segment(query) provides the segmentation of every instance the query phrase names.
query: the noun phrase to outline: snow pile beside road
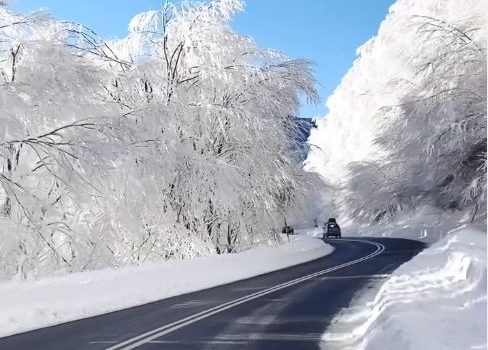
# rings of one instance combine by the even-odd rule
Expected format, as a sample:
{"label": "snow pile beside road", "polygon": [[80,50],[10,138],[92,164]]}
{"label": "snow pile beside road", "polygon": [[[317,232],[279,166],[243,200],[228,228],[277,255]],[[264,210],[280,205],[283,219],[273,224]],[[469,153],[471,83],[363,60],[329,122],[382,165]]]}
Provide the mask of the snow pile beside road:
{"label": "snow pile beside road", "polygon": [[65,276],[34,281],[14,281],[0,284],[1,311],[0,316],[0,336],[5,336],[21,332],[122,309],[174,296],[225,284],[274,271],[316,259],[332,253],[333,248],[320,240],[308,237],[295,236],[287,243],[275,248],[263,247],[235,254],[213,256],[177,261],[147,263],[142,265],[117,269],[109,268],[101,270],[70,274]]}
{"label": "snow pile beside road", "polygon": [[486,349],[486,301],[487,289],[486,232],[475,226],[465,225],[451,231],[442,239],[396,270],[375,293],[368,293],[354,301],[351,307],[345,310],[333,320],[323,337],[323,348],[347,350],[384,349],[411,350]]}
{"label": "snow pile beside road", "polygon": [[385,222],[374,225],[368,224],[361,225],[353,222],[349,222],[342,225],[343,231],[343,235],[348,236],[381,237],[390,237],[412,239],[421,241],[427,244],[433,244],[446,236],[453,227],[457,227],[461,224],[470,222],[470,214],[457,211],[443,211],[429,206],[425,206],[414,211],[407,211],[399,213],[393,222]]}
{"label": "snow pile beside road", "polygon": [[322,238],[322,233],[323,231],[321,226],[317,227],[309,227],[299,228],[295,228],[295,233],[300,235],[304,235],[310,237]]}

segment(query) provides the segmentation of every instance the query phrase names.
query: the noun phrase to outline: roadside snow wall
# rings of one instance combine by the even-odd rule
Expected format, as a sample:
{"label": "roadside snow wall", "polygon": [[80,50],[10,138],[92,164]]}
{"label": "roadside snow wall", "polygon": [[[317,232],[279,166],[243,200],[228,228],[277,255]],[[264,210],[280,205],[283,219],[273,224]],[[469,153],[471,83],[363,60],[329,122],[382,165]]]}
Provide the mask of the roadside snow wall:
{"label": "roadside snow wall", "polygon": [[330,350],[338,349],[345,350],[437,350],[486,349],[487,309],[487,280],[486,233],[485,229],[471,225],[458,227],[450,232],[442,239],[399,268],[378,288],[371,288],[369,292],[361,296],[333,320],[323,337],[322,348]]}

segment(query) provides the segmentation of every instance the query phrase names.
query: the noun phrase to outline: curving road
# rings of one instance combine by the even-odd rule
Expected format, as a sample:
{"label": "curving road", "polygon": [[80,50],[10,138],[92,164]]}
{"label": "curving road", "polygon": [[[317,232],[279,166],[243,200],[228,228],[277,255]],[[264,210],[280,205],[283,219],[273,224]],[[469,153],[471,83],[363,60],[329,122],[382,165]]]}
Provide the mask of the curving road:
{"label": "curving road", "polygon": [[337,248],[331,255],[300,265],[242,281],[198,292],[175,297],[120,311],[16,335],[0,339],[0,349],[96,350],[101,349],[118,350],[141,349],[255,349],[274,350],[319,349],[320,338],[333,316],[342,308],[346,307],[354,296],[373,281],[383,278],[423,249],[424,245],[420,242],[402,239],[382,238],[325,240]]}

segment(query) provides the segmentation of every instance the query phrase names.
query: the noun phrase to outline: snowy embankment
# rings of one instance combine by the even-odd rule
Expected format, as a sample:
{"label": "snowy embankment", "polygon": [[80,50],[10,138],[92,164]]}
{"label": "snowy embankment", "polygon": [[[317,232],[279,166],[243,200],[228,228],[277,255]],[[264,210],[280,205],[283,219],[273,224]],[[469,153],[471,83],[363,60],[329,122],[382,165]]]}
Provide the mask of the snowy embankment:
{"label": "snowy embankment", "polygon": [[469,349],[486,349],[487,268],[486,249],[486,233],[485,228],[469,225],[464,225],[451,231],[443,238],[400,267],[379,288],[374,288],[354,301],[351,306],[336,317],[323,336],[323,348],[347,350],[375,349],[420,350]]}
{"label": "snowy embankment", "polygon": [[309,237],[296,236],[291,238],[290,242],[277,247],[262,247],[235,254],[213,256],[177,261],[146,263],[142,265],[117,269],[109,268],[101,270],[70,274],[65,276],[34,281],[13,281],[0,284],[1,311],[0,316],[0,337],[69,321],[105,313],[224,284],[274,271],[316,259],[332,253],[333,248],[320,240]]}
{"label": "snowy embankment", "polygon": [[470,213],[466,213],[455,211],[443,211],[427,205],[413,211],[401,212],[397,214],[394,221],[379,223],[374,225],[368,224],[358,224],[354,222],[345,222],[343,225],[343,231],[344,235],[370,237],[389,237],[410,239],[417,240],[429,245],[435,243],[445,237],[452,229],[470,221]]}

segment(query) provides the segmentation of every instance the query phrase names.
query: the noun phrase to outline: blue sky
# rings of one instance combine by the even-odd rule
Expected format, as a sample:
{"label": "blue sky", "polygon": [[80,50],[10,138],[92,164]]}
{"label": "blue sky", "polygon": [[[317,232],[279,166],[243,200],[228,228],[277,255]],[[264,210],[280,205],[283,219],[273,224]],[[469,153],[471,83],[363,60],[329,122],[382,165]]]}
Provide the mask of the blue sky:
{"label": "blue sky", "polygon": [[[323,116],[326,112],[325,100],[331,94],[356,57],[356,48],[376,33],[380,24],[394,0],[263,0],[246,0],[246,11],[235,18],[233,27],[236,31],[253,37],[260,46],[281,50],[296,58],[308,58],[316,63],[316,76],[319,83],[321,101],[318,106],[302,106],[301,117]],[[58,19],[69,20],[82,23],[92,28],[100,35],[106,38],[121,37],[126,34],[128,21],[136,14],[146,10],[159,8],[161,0],[10,0],[10,7],[17,11],[24,12],[45,8]]]}

